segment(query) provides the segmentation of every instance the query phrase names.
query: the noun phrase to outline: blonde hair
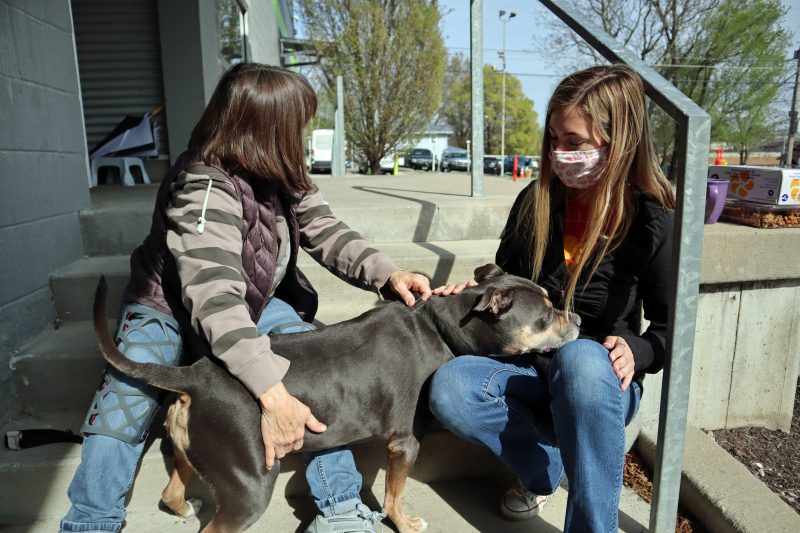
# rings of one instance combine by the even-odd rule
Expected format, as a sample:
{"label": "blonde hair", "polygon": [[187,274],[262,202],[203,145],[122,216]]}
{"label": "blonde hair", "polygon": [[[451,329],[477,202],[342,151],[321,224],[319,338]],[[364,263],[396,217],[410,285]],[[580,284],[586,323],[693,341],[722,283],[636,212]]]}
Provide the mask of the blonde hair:
{"label": "blonde hair", "polygon": [[594,189],[595,193],[589,209],[589,221],[603,221],[603,223],[590,223],[579,247],[580,251],[570,272],[563,305],[570,310],[581,275],[589,265],[589,280],[594,273],[603,257],[616,249],[628,233],[636,213],[635,189],[645,193],[667,208],[674,208],[675,201],[671,186],[657,164],[651,141],[645,103],[644,87],[640,77],[626,65],[594,66],[569,75],[559,84],[548,104],[542,145],[539,183],[535,193],[528,196],[522,206],[515,230],[518,235],[526,235],[533,247],[531,261],[533,280],[540,276],[550,232],[551,216],[551,199],[561,200],[564,196],[564,187],[553,173],[550,159],[551,137],[547,126],[554,111],[569,107],[583,113],[608,146],[608,165]]}

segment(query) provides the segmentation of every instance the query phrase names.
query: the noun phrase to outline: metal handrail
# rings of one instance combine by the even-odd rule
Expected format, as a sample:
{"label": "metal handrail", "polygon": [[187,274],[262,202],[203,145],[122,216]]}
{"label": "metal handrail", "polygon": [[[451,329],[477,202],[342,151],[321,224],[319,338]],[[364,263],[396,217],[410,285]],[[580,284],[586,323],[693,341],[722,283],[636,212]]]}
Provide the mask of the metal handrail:
{"label": "metal handrail", "polygon": [[[674,532],[679,497],[695,332],[703,233],[703,225],[710,130],[710,116],[651,67],[564,1],[539,0],[546,7],[610,62],[627,64],[638,73],[644,83],[647,96],[677,123],[676,144],[677,156],[677,199],[673,258],[674,288],[668,324],[667,351],[659,418],[657,447],[649,530],[658,533]],[[476,63],[476,40],[482,44],[482,22],[474,20],[476,16],[483,16],[483,0],[472,0],[472,29],[478,28],[481,34],[472,38],[473,88],[474,92]],[[473,91],[473,147],[482,149],[483,139],[475,137],[476,95]],[[473,161],[473,181],[482,180],[482,171],[477,175]],[[482,134],[482,93],[478,112]]]}

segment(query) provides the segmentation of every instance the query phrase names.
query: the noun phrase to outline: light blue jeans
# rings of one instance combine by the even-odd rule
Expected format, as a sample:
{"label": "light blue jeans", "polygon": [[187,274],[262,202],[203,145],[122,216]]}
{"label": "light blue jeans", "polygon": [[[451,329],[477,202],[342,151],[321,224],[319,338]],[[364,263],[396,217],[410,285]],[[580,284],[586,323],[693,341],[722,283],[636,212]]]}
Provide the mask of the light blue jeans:
{"label": "light blue jeans", "polygon": [[640,386],[634,381],[623,393],[608,357],[608,350],[595,341],[579,339],[566,344],[556,352],[549,366],[547,380],[541,378],[527,357],[501,358],[462,356],[448,362],[433,375],[430,396],[430,408],[447,429],[466,439],[485,445],[516,473],[526,488],[536,494],[547,495],[555,491],[565,473],[570,483],[564,532],[617,532],[619,499],[622,483],[625,447],[625,426],[635,417],[641,395]]}
{"label": "light blue jeans", "polygon": [[[125,517],[125,498],[133,483],[137,466],[144,450],[145,434],[133,444],[102,434],[86,434],[82,448],[82,458],[67,493],[72,505],[61,522],[61,532],[118,532]],[[350,448],[338,448],[304,456],[306,463],[306,477],[312,494],[319,509],[327,516],[349,512],[360,502],[361,476],[356,469]],[[142,306],[125,306],[121,314],[120,329],[126,324],[130,326],[119,345],[121,351],[131,360],[176,365],[181,363],[181,340],[177,324],[171,317]],[[122,409],[113,409],[119,405],[125,405],[128,392],[139,398],[127,408],[134,419],[151,422],[152,415],[163,396],[161,392],[115,374],[115,389],[124,398],[118,398],[117,392],[108,392],[101,400],[107,406],[106,424],[124,428],[128,425]],[[302,321],[291,306],[274,297],[263,311],[257,324],[259,334],[289,333],[314,329],[312,325]],[[123,433],[133,434],[135,430],[128,427]]]}

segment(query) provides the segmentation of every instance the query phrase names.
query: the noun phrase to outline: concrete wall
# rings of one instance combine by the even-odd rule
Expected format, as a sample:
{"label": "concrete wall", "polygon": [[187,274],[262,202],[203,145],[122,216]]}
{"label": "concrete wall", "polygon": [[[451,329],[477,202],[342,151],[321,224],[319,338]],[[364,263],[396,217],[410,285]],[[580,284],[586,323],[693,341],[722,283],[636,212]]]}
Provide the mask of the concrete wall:
{"label": "concrete wall", "polygon": [[[0,322],[0,389],[4,390],[10,374],[8,362],[14,346],[41,330],[56,317],[48,281],[50,272],[84,255],[77,211],[89,205],[88,164],[71,14],[69,0],[0,0],[0,161]],[[0,420],[9,410],[7,394],[0,397]]]}
{"label": "concrete wall", "polygon": [[281,35],[278,16],[273,8],[273,2],[256,2],[250,1],[246,15],[248,31],[247,35],[248,51],[250,61],[272,65],[280,65],[280,50],[279,39]]}
{"label": "concrete wall", "polygon": [[[165,100],[169,133],[170,158],[172,163],[186,147],[192,131],[212,93],[220,76],[228,65],[220,58],[215,0],[158,0],[159,21]],[[272,2],[260,0],[247,3],[248,52],[251,61],[280,65],[280,23]]]}
{"label": "concrete wall", "polygon": [[159,0],[158,5],[164,88],[171,162],[175,160],[186,147],[193,128],[206,105],[223,70],[219,57],[219,42],[216,23],[216,0]]}
{"label": "concrete wall", "polygon": [[[792,229],[759,230],[743,226],[719,224],[705,227],[705,233],[688,417],[690,424],[706,429],[758,426],[789,432],[800,365],[800,280],[797,266],[800,262],[800,233]],[[643,419],[656,419],[659,411],[662,374],[647,377],[641,411]]]}

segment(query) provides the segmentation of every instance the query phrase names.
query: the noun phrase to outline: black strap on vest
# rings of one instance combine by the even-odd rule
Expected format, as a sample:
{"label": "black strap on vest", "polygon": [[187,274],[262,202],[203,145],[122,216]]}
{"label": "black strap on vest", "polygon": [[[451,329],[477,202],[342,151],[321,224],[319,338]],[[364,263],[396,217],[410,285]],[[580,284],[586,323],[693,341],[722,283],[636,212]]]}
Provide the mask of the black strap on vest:
{"label": "black strap on vest", "polygon": [[83,442],[83,437],[75,434],[70,430],[65,431],[50,429],[25,429],[8,431],[5,436],[5,444],[8,449],[17,450],[34,447],[46,444],[65,442],[75,443],[79,444]]}

